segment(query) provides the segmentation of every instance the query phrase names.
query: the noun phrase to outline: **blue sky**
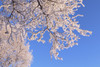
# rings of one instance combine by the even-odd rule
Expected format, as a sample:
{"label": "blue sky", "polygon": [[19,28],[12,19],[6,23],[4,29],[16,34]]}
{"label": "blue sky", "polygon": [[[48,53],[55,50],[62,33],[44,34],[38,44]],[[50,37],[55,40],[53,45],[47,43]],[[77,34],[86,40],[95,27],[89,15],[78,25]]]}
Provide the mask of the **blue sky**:
{"label": "blue sky", "polygon": [[[31,41],[30,44],[31,44],[30,49],[34,50],[33,51],[33,53],[32,53],[34,57],[33,60],[32,65],[31,63],[31,67],[100,67],[100,0],[84,0],[85,7],[78,8],[80,9],[77,12],[77,13],[82,14],[85,16],[83,17],[77,18],[77,20],[81,21],[79,22],[81,26],[82,29],[84,29],[92,31],[93,33],[90,37],[86,37],[80,36],[82,38],[78,41],[79,45],[77,46],[75,46],[66,50],[61,51],[59,56],[63,57],[63,61],[55,60],[54,57],[51,61],[49,52],[50,50],[51,44],[47,41],[45,44],[39,43],[36,41]],[[45,34],[45,39],[49,40],[48,39],[49,37],[49,33],[47,31]]]}
{"label": "blue sky", "polygon": [[[49,52],[52,45],[47,41],[46,42],[45,44],[39,43],[36,41],[30,41],[30,50],[34,50],[33,51],[32,55],[34,56],[33,59],[32,64],[31,62],[31,67],[100,67],[100,0],[84,0],[84,2],[83,2],[85,6],[86,7],[81,7],[77,12],[77,13],[82,14],[85,16],[83,17],[77,18],[77,21],[78,19],[81,26],[81,28],[85,30],[89,30],[93,32],[93,33],[90,37],[86,37],[80,36],[82,38],[78,41],[79,45],[77,46],[75,46],[66,50],[61,51],[59,56],[62,57],[63,57],[63,61],[57,60],[54,59],[54,57],[51,61]],[[46,41],[47,39],[48,41],[49,37],[49,33],[47,32],[46,32],[44,37]],[[1,5],[1,1],[0,3]]]}

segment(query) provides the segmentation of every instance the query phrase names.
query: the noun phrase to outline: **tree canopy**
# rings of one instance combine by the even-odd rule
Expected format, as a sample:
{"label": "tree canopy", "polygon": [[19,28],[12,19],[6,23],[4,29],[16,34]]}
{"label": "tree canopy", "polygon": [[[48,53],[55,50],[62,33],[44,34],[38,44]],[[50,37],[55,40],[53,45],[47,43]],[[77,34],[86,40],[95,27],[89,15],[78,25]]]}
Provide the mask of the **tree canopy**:
{"label": "tree canopy", "polygon": [[[11,62],[16,60],[11,57],[13,57],[19,55],[19,51],[21,51],[24,53],[21,53],[19,57],[20,57],[21,55],[22,59],[18,59],[19,61],[15,64],[20,63],[21,63],[20,61],[26,61],[25,63],[26,67],[30,66],[26,63],[29,63],[32,57],[31,56],[31,52],[28,51],[29,47],[24,44],[24,39],[32,40],[36,40],[39,42],[45,43],[45,40],[43,40],[43,36],[46,31],[48,31],[50,36],[49,42],[52,43],[52,46],[50,51],[51,59],[53,55],[55,59],[63,60],[61,59],[63,58],[58,57],[59,53],[58,51],[65,49],[69,49],[67,48],[72,47],[75,45],[78,45],[77,40],[78,42],[79,36],[73,31],[76,31],[82,35],[85,36],[91,36],[89,35],[93,32],[86,30],[80,29],[80,25],[78,21],[77,22],[76,17],[80,16],[84,16],[79,14],[76,15],[75,13],[78,9],[79,7],[84,6],[82,2],[84,1],[82,0],[0,0],[0,51],[1,51],[4,52],[2,48],[6,48],[4,56],[5,55],[9,55],[12,53],[14,56],[9,57],[10,61],[11,61],[10,63],[9,60],[7,60],[7,64],[11,64]],[[4,60],[5,58],[7,59],[9,58],[7,57],[3,57],[1,52],[0,53],[0,59]],[[59,28],[61,28],[63,32],[58,32]],[[28,37],[28,33],[30,33],[32,34],[30,38]],[[27,58],[23,55],[27,52]],[[2,64],[5,62],[0,61],[0,64]],[[39,34],[40,34],[40,37],[36,36]],[[28,60],[28,55],[31,58],[29,59]],[[23,67],[21,66],[15,66],[18,67]],[[1,41],[5,41],[4,43]],[[16,48],[17,46],[18,48],[18,49]],[[15,48],[17,49],[12,49]],[[6,53],[7,51],[8,53]],[[9,50],[11,51],[8,51]],[[14,60],[11,60],[12,59]]]}

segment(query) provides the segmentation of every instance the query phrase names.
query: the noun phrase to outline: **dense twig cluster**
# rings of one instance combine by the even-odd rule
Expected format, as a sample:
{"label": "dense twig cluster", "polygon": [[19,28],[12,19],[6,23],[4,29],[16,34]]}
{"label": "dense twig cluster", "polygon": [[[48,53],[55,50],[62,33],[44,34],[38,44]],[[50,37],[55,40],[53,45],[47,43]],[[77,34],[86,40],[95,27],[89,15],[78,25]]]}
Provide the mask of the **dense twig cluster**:
{"label": "dense twig cluster", "polygon": [[[41,38],[43,38],[43,34],[47,31],[50,33],[50,37],[49,41],[53,44],[52,45],[50,52],[52,58],[52,54],[55,58],[55,59],[59,59],[61,60],[63,58],[58,57],[59,52],[58,54],[57,50],[58,51],[71,47],[78,44],[77,43],[76,41],[80,38],[73,32],[75,30],[81,34],[81,35],[85,36],[89,36],[91,33],[91,31],[84,30],[80,29],[80,25],[79,25],[77,20],[76,22],[76,17],[81,16],[83,15],[74,15],[77,10],[81,5],[84,6],[82,2],[84,1],[82,0],[2,0],[2,5],[0,7],[0,20],[1,24],[0,25],[0,29],[2,28],[2,24],[6,25],[5,26],[5,34],[9,34],[7,41],[10,45],[13,40],[14,42],[14,40],[13,36],[17,37],[18,34],[20,34],[20,38],[22,41],[23,43],[23,39],[27,38],[26,37],[30,40],[38,40],[36,41],[45,43],[44,42],[46,41]],[[27,34],[28,32],[32,34],[30,38],[28,38]],[[59,30],[59,28],[61,28],[63,32],[61,33],[57,30]],[[9,30],[8,25],[10,28],[10,32],[7,31]],[[40,37],[37,37],[38,34],[40,34]]]}
{"label": "dense twig cluster", "polygon": [[9,40],[10,34],[10,33],[11,30],[9,26],[6,27],[10,29],[6,31],[10,32],[8,33],[6,34],[5,32],[6,30],[4,25],[2,23],[2,27],[3,27],[0,31],[0,67],[10,67],[8,66],[13,67],[26,67],[30,66],[30,63],[32,59],[32,56],[30,52],[29,51],[29,45],[24,45],[24,39],[22,42],[20,39],[20,32],[17,36],[17,39],[13,33],[12,35],[13,41],[9,44],[7,41],[8,38]]}

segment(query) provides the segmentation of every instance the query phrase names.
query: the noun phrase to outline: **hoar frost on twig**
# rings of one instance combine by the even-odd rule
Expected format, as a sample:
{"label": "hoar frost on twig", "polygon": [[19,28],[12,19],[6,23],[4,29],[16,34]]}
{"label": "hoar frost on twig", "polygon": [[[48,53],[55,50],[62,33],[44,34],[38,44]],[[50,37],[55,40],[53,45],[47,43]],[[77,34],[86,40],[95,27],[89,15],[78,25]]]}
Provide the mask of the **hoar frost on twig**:
{"label": "hoar frost on twig", "polygon": [[0,67],[10,67],[8,66],[13,67],[29,67],[30,65],[31,60],[32,62],[32,56],[30,51],[29,50],[29,45],[24,45],[24,39],[22,42],[20,39],[20,32],[17,36],[17,39],[13,33],[12,34],[13,41],[9,44],[7,40],[8,38],[9,40],[10,35],[11,31],[10,33],[11,30],[11,29],[8,24],[7,28],[9,28],[9,30],[7,30],[9,33],[5,33],[6,29],[5,28],[4,24],[2,24],[0,23],[1,26],[0,31]]}
{"label": "hoar frost on twig", "polygon": [[[13,33],[16,37],[19,30],[20,32],[20,36],[22,40],[29,36],[27,36],[27,34],[28,32],[32,34],[33,35],[29,38],[27,39],[32,40],[38,40],[36,41],[45,43],[45,40],[41,39],[43,38],[43,34],[47,31],[50,33],[50,37],[49,42],[53,43],[50,51],[51,58],[53,54],[54,58],[55,56],[55,59],[59,59],[62,60],[62,58],[58,57],[59,53],[57,52],[64,49],[68,49],[70,47],[74,47],[72,46],[77,45],[79,44],[75,41],[79,41],[77,40],[80,39],[73,31],[75,31],[75,30],[79,33],[84,36],[88,36],[93,32],[86,30],[84,30],[80,29],[80,25],[79,25],[77,20],[76,22],[76,17],[81,16],[83,16],[79,14],[75,16],[75,11],[77,11],[80,6],[81,8],[81,4],[84,8],[83,1],[84,0],[28,0],[30,1],[24,0],[5,0],[7,1],[2,1],[3,5],[0,6],[2,9],[0,12],[0,22],[3,22],[3,25],[4,23],[6,28],[9,25],[11,29],[11,33],[8,40],[8,44],[10,42],[9,39],[12,40],[13,40],[12,35]],[[58,32],[58,29],[62,27],[63,33]],[[40,36],[38,39],[37,35],[40,34]],[[41,28],[41,30],[36,29],[38,28]],[[31,30],[26,30],[29,29]],[[6,30],[8,30],[7,28]]]}

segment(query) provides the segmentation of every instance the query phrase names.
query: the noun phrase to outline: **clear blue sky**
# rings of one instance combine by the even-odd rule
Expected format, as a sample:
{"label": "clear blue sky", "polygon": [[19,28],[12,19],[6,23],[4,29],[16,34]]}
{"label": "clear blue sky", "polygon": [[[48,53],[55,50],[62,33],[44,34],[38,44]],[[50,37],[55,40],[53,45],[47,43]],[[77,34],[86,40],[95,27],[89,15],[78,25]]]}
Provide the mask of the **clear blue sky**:
{"label": "clear blue sky", "polygon": [[[78,41],[79,45],[77,46],[75,46],[67,50],[65,50],[61,51],[59,56],[63,57],[64,60],[63,61],[55,60],[54,57],[51,61],[49,52],[51,45],[48,41],[44,44],[36,42],[37,41],[31,41],[30,44],[31,44],[30,49],[33,49],[33,57],[34,55],[33,61],[31,65],[31,67],[100,67],[100,0],[84,0],[85,8],[83,7],[79,8],[79,11],[78,9],[77,13],[82,14],[85,16],[81,18],[79,18],[77,19],[81,22],[80,23],[82,29],[86,29],[91,31],[94,33],[89,37],[85,37],[81,36],[81,39]],[[46,39],[50,38],[48,37],[48,33],[49,32],[45,33],[45,37]]]}

